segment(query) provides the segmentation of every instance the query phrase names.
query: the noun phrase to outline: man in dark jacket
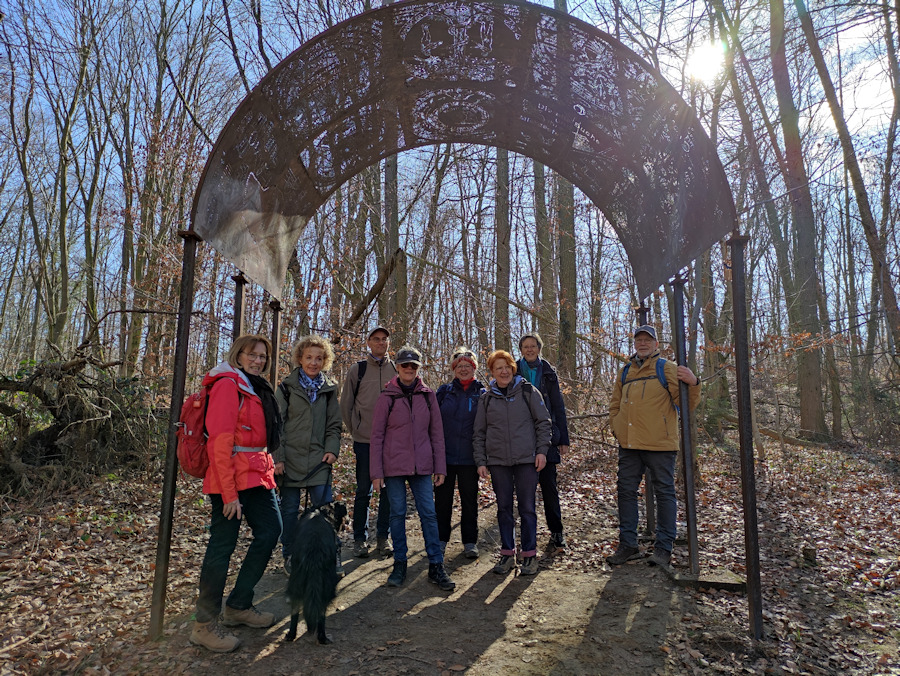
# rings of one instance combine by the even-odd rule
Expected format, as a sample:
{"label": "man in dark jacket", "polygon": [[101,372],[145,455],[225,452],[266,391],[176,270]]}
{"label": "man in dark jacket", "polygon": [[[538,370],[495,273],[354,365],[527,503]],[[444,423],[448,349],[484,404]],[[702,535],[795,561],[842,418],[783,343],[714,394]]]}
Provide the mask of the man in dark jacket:
{"label": "man in dark jacket", "polygon": [[[341,413],[344,424],[352,435],[354,453],[356,460],[356,490],[352,520],[354,541],[353,555],[364,559],[369,556],[368,541],[369,505],[373,492],[370,474],[370,437],[375,404],[383,388],[398,373],[395,365],[388,355],[390,333],[386,328],[379,326],[371,330],[366,341],[369,353],[365,359],[351,366],[345,379],[340,398]],[[390,513],[389,503],[386,492],[382,490],[379,494],[378,514],[376,523],[377,553],[382,557],[390,553],[388,542]]]}
{"label": "man in dark jacket", "polygon": [[564,531],[561,516],[561,507],[557,481],[557,466],[561,460],[561,454],[568,452],[570,443],[565,405],[561,392],[557,373],[551,364],[541,357],[543,342],[538,332],[523,334],[519,341],[519,348],[522,356],[517,363],[518,372],[530,382],[542,395],[545,405],[551,416],[551,443],[547,455],[547,464],[539,474],[539,483],[543,498],[545,518],[551,534],[547,549],[552,551],[565,548]]}

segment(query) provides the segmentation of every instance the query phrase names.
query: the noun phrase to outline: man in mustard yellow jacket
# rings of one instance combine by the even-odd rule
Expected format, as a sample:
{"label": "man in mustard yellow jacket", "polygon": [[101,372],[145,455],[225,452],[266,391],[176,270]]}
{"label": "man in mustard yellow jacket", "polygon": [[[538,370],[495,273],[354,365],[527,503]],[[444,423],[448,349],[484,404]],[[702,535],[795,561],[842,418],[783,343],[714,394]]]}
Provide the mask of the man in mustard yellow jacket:
{"label": "man in mustard yellow jacket", "polygon": [[638,489],[646,468],[650,469],[657,508],[657,527],[654,551],[649,560],[650,565],[669,565],[676,532],[677,507],[674,474],[677,453],[680,443],[677,405],[679,401],[679,380],[689,385],[689,405],[692,411],[700,401],[700,379],[686,366],[676,366],[674,362],[660,359],[656,330],[651,326],[643,325],[634,331],[635,353],[619,373],[616,380],[609,410],[610,425],[619,445],[617,487],[620,537],[617,551],[606,559],[612,565],[620,565],[640,556],[637,538],[638,514]]}

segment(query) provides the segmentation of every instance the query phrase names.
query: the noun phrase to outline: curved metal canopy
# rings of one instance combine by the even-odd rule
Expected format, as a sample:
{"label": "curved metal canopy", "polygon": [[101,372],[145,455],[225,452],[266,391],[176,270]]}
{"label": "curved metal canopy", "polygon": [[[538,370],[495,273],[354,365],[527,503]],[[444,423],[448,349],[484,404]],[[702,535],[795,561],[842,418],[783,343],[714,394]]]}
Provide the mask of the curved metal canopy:
{"label": "curved metal canopy", "polygon": [[604,212],[626,249],[641,296],[647,296],[736,226],[732,196],[716,151],[693,112],[654,68],[611,36],[579,20],[543,7],[517,1],[412,0],[365,12],[315,37],[278,64],[239,105],[214,147],[197,190],[192,215],[193,230],[279,299],[291,254],[309,217],[345,181],[383,158],[407,149],[445,142],[475,143],[500,147],[535,158],[571,181]]}

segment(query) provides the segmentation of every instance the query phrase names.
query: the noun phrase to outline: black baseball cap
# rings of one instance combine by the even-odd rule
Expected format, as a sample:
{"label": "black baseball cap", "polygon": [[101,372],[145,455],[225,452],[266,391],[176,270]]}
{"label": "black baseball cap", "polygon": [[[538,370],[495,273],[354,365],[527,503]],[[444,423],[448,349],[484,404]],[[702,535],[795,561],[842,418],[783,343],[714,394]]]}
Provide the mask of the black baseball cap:
{"label": "black baseball cap", "polygon": [[413,363],[418,366],[422,366],[420,352],[414,348],[410,347],[403,347],[398,352],[395,360],[398,365]]}

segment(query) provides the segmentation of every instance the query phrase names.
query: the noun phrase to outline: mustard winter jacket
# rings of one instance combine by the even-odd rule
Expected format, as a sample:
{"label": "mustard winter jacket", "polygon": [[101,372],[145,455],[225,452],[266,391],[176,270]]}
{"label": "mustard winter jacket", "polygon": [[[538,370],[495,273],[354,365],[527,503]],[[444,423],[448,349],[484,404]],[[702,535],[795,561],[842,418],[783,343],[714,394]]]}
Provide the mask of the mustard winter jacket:
{"label": "mustard winter jacket", "polygon": [[[668,387],[664,388],[656,375],[656,363],[660,356],[658,351],[651,355],[640,365],[633,355],[624,386],[621,379],[622,369],[617,375],[609,410],[610,427],[620,446],[627,449],[658,451],[677,451],[680,446],[680,433],[675,405],[679,402],[679,382],[676,363],[667,359],[664,368]],[[689,387],[689,405],[691,410],[695,409],[700,399],[700,385]]]}

